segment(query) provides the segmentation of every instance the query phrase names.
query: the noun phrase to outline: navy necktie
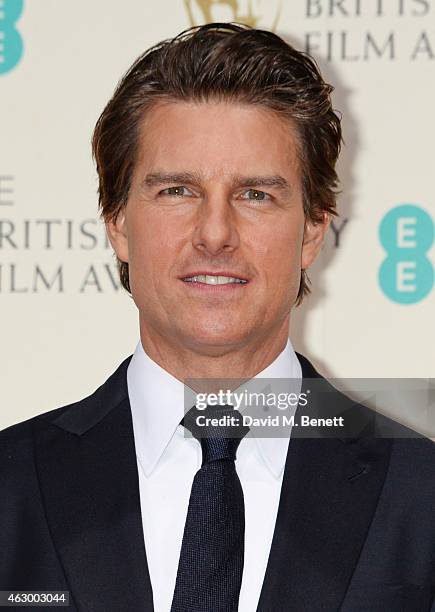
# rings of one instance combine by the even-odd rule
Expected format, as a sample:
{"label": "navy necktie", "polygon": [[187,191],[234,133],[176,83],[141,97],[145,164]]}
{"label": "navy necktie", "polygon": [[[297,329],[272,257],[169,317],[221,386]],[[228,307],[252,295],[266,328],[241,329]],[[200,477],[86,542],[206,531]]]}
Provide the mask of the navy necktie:
{"label": "navy necktie", "polygon": [[[235,468],[236,452],[242,438],[250,429],[242,425],[240,414],[231,406],[212,406],[201,412],[194,407],[187,413],[181,423],[200,441],[202,450],[202,466],[195,475],[192,486],[182,543],[171,612],[237,612],[243,570],[245,519],[243,493],[240,481]],[[219,426],[198,426],[197,416],[205,417],[221,418]],[[229,425],[222,425],[222,417],[233,419]]]}

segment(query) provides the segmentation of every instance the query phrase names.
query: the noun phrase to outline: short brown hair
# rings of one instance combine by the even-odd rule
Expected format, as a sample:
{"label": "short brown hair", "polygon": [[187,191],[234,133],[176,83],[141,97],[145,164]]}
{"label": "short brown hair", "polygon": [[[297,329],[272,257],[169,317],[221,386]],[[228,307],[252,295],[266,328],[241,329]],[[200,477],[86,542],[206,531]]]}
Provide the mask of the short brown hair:
{"label": "short brown hair", "polygon": [[[321,221],[324,212],[335,215],[338,180],[335,168],[342,140],[340,120],[332,107],[330,95],[334,88],[324,81],[314,60],[306,54],[295,49],[274,33],[231,23],[213,23],[188,29],[172,39],[166,40],[152,47],[139,57],[121,80],[97,122],[93,136],[92,147],[99,177],[99,206],[104,220],[114,220],[127,201],[137,151],[139,127],[145,112],[160,100],[203,101],[220,100],[259,105],[293,121],[296,126],[300,142],[299,156],[302,174],[303,201],[305,217],[314,222]],[[117,260],[122,286],[130,292],[128,263]],[[302,270],[296,305],[309,291],[307,274]]]}

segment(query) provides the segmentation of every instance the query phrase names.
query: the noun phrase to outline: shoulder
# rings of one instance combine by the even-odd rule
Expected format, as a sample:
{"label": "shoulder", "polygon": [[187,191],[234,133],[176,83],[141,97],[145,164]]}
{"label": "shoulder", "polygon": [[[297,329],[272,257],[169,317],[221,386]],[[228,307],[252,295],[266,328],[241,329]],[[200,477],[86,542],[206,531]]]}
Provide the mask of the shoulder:
{"label": "shoulder", "polygon": [[379,448],[385,447],[387,442],[390,449],[390,461],[389,476],[408,481],[409,486],[416,483],[426,483],[427,487],[435,492],[432,482],[435,471],[435,442],[420,433],[381,413],[352,399],[344,393],[336,389],[333,384],[321,375],[307,358],[300,354],[296,353],[301,365],[303,379],[318,383],[312,387],[319,390],[318,396],[320,405],[315,408],[320,412],[336,415],[344,415],[347,428],[343,436],[350,446],[354,444],[361,447]]}
{"label": "shoulder", "polygon": [[92,427],[128,396],[126,374],[131,356],[124,360],[110,377],[90,395],[78,401],[43,413],[0,431],[0,483],[6,473],[20,471],[21,477],[24,466],[33,461],[35,428],[44,424],[79,435]]}
{"label": "shoulder", "polygon": [[389,476],[391,480],[400,481],[404,488],[403,492],[409,494],[413,492],[421,496],[425,492],[432,497],[435,503],[435,488],[434,484],[435,464],[435,443],[430,439],[423,437],[416,437],[412,438],[398,438],[394,439],[393,443],[390,463]]}

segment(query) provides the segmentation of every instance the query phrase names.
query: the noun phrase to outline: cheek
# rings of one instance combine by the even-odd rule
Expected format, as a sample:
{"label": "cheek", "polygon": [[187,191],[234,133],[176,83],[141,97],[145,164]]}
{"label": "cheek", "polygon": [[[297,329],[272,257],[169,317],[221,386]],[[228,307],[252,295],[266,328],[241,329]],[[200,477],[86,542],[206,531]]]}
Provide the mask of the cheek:
{"label": "cheek", "polygon": [[149,290],[155,289],[157,291],[163,284],[170,274],[171,268],[177,260],[177,227],[171,228],[171,224],[162,222],[161,218],[156,218],[152,215],[148,215],[145,223],[143,219],[132,221],[132,230],[129,234],[130,268],[137,283],[146,284]]}
{"label": "cheek", "polygon": [[288,282],[295,277],[299,277],[301,265],[301,255],[303,235],[303,231],[295,224],[275,224],[270,228],[263,228],[261,236],[257,236],[253,243],[256,253],[260,270],[263,269],[273,285],[284,285],[283,290]]}
{"label": "cheek", "polygon": [[128,234],[129,250],[129,272],[131,283],[136,286],[140,286],[144,285],[148,287],[152,278],[152,273],[159,265],[159,235],[151,231],[148,224],[144,224],[142,219],[132,219],[130,225]]}

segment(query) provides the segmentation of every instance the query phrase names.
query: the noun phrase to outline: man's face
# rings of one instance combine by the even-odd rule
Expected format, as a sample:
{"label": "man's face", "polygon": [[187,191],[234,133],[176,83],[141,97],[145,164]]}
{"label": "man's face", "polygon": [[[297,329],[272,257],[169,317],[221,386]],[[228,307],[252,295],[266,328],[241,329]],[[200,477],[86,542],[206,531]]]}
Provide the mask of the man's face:
{"label": "man's face", "polygon": [[149,111],[141,127],[139,146],[128,202],[115,221],[107,224],[109,236],[119,258],[129,264],[130,287],[140,314],[141,331],[196,352],[209,355],[256,346],[288,326],[290,312],[298,292],[301,269],[309,267],[319,250],[327,222],[314,226],[304,222],[300,168],[297,153],[297,137],[294,127],[268,110],[254,106],[220,102],[196,103],[174,101],[159,105]]}

